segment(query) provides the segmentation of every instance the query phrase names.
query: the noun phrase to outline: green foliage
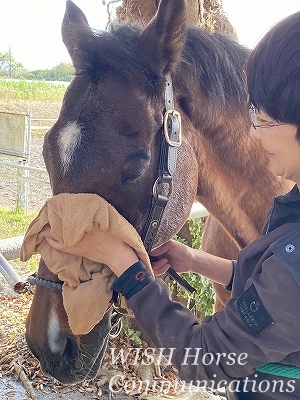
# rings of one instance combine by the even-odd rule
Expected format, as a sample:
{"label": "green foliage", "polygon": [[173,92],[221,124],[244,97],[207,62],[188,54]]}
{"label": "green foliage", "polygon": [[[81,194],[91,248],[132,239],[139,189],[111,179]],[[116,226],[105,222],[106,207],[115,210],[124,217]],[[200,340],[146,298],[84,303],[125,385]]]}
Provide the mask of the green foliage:
{"label": "green foliage", "polygon": [[204,222],[203,219],[199,218],[195,218],[188,221],[189,229],[192,240],[192,247],[195,248],[199,249],[201,248],[202,238],[202,234],[204,226]]}
{"label": "green foliage", "polygon": [[0,235],[0,239],[3,239],[18,236],[24,235],[29,224],[36,215],[36,213],[27,213],[21,208],[16,208],[11,210],[9,209],[0,208],[0,228],[1,226]]}
{"label": "green foliage", "polygon": [[74,69],[71,63],[61,63],[51,69],[28,71],[24,74],[23,73],[23,78],[31,80],[35,80],[56,81],[63,81],[70,82],[72,79],[74,75]]}
{"label": "green foliage", "polygon": [[58,81],[65,81],[70,82],[74,74],[74,69],[71,63],[61,63],[51,69],[47,69],[30,71],[26,70],[23,65],[15,60],[9,52],[5,53],[0,53],[0,78],[9,78],[18,79],[35,80]]}
{"label": "green foliage", "polygon": [[137,330],[130,328],[128,324],[124,322],[123,325],[123,332],[127,338],[135,344],[141,347],[143,343],[141,337],[141,332]]}
{"label": "green foliage", "polygon": [[1,100],[8,100],[8,101],[12,99],[16,100],[35,101],[61,101],[65,93],[66,89],[66,85],[62,84],[53,84],[46,82],[27,81],[23,80],[17,81],[4,80],[0,80],[0,96]]}
{"label": "green foliage", "polygon": [[0,53],[0,77],[5,78],[15,77],[16,78],[22,76],[22,75],[25,70],[22,64],[16,61],[9,52],[5,53]]}
{"label": "green foliage", "polygon": [[[33,219],[36,215],[36,213],[32,213],[25,212],[22,208],[8,209],[0,208],[0,239],[4,239],[19,236],[23,236],[25,233],[29,224]],[[10,263],[17,271],[20,266],[28,268],[32,272],[37,270],[38,263],[40,258],[40,254],[35,254],[25,263],[21,263],[19,259],[15,260],[11,260]]]}
{"label": "green foliage", "polygon": [[[215,300],[215,294],[211,282],[206,278],[196,274],[189,273],[185,273],[181,276],[196,289],[196,295],[195,300],[197,313],[201,316],[210,315],[213,313],[213,309]],[[192,247],[197,249],[201,249],[202,235],[204,224],[203,220],[201,218],[197,218],[188,221],[190,234],[192,241]],[[176,282],[172,281],[171,286],[172,291],[176,290],[176,296],[189,300],[189,294],[186,290],[179,286]],[[182,243],[187,244],[186,240],[181,238],[177,234],[174,238]]]}

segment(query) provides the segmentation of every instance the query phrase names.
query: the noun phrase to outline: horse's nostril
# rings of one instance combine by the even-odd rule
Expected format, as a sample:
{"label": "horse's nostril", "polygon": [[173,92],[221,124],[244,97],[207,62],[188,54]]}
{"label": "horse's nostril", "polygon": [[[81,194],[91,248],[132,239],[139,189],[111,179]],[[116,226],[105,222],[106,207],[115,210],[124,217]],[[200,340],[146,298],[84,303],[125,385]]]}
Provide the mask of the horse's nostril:
{"label": "horse's nostril", "polygon": [[71,363],[77,358],[78,354],[78,348],[75,340],[71,338],[67,337],[65,340],[65,346],[63,352],[63,362],[67,364],[69,364]]}

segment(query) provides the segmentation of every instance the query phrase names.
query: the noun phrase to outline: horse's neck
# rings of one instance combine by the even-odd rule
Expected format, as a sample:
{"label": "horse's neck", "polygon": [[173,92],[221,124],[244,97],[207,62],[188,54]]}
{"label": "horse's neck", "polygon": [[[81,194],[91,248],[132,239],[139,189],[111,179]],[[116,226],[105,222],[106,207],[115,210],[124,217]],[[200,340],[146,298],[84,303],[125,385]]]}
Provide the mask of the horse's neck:
{"label": "horse's neck", "polygon": [[203,141],[198,143],[196,151],[200,153],[198,159],[205,159],[199,171],[199,180],[197,198],[221,224],[237,242],[242,248],[259,236],[273,202],[273,197],[286,193],[291,187],[291,182],[282,182],[269,172],[258,146],[254,145],[247,138],[239,143],[239,152],[235,151],[230,154],[219,148],[216,155],[214,149]]}

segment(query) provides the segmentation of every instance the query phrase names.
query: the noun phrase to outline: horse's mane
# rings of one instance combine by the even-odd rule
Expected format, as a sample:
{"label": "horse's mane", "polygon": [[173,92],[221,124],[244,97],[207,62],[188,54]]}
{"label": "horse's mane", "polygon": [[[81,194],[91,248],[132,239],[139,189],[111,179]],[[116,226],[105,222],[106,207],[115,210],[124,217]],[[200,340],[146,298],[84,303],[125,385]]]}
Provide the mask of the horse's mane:
{"label": "horse's mane", "polygon": [[[195,28],[189,28],[182,54],[182,58],[177,68],[177,74],[185,74],[184,70],[188,65],[200,83],[203,96],[216,101],[224,107],[229,98],[234,99],[245,99],[245,88],[243,70],[248,51],[227,35],[216,33],[211,33],[207,31]],[[151,71],[141,56],[139,45],[139,39],[143,30],[140,26],[132,24],[111,25],[109,31],[94,32],[95,40],[89,43],[93,47],[88,50],[89,57],[84,65],[79,65],[79,73],[87,73],[97,81],[109,71],[117,71],[125,76],[136,75],[145,76],[153,88],[157,88],[159,83],[153,81],[161,79],[155,71]]]}
{"label": "horse's mane", "polygon": [[187,38],[183,51],[183,60],[182,67],[185,61],[193,66],[194,72],[201,86],[202,95],[211,100],[216,101],[224,107],[229,99],[239,100],[243,103],[247,97],[246,92],[244,69],[247,57],[249,51],[227,35],[220,33],[212,33],[208,31],[194,28],[188,29]]}

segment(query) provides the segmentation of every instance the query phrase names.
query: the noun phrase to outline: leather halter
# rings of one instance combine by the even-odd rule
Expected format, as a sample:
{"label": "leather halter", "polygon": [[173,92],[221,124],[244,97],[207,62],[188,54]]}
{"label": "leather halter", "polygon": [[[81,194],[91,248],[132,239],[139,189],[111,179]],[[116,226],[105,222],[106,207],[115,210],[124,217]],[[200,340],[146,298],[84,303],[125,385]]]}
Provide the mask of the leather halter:
{"label": "leather halter", "polygon": [[[173,174],[176,168],[178,148],[180,147],[182,142],[181,119],[180,113],[175,110],[171,75],[169,72],[166,76],[165,99],[165,105],[162,128],[163,132],[160,150],[158,173],[152,189],[152,204],[145,224],[142,231],[141,237],[145,248],[148,254],[151,250],[162,219],[163,214],[172,192],[172,184]],[[113,306],[113,312],[111,318],[112,329],[116,329],[118,332],[113,333],[113,337],[117,336],[121,329],[120,322],[120,318],[127,312],[119,305],[119,297],[117,293],[113,291],[113,296],[107,311]],[[191,310],[195,304],[194,298],[196,291],[192,286],[171,268],[166,272],[190,293],[190,300],[188,306]],[[32,274],[28,278],[27,282],[31,285],[37,285],[56,290],[62,291],[63,282],[55,282],[39,278],[36,274]],[[155,257],[150,257],[151,261],[155,261]]]}
{"label": "leather halter", "polygon": [[141,237],[145,248],[148,254],[151,251],[156,235],[158,231],[163,214],[172,192],[172,178],[176,167],[178,147],[180,146],[182,141],[181,122],[180,113],[174,109],[173,90],[171,76],[169,72],[166,76],[165,99],[165,104],[163,128],[163,133],[160,151],[159,165],[157,178],[154,183],[152,190],[152,205],[142,232]]}
{"label": "leather halter", "polygon": [[[151,250],[162,219],[163,213],[171,195],[172,191],[172,184],[173,174],[176,168],[178,148],[181,146],[182,141],[181,118],[180,113],[175,110],[172,81],[170,73],[166,74],[165,100],[165,104],[163,128],[163,132],[160,153],[158,175],[154,183],[152,191],[152,205],[141,235],[144,246],[148,254]],[[175,281],[189,292],[190,296],[188,306],[192,310],[195,305],[195,296],[196,290],[170,267],[167,272]],[[155,261],[157,258],[149,256],[151,261]]]}

